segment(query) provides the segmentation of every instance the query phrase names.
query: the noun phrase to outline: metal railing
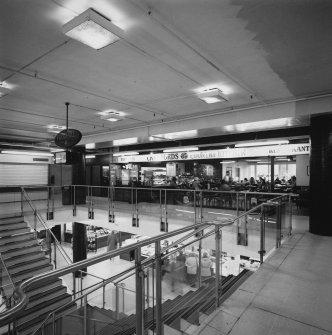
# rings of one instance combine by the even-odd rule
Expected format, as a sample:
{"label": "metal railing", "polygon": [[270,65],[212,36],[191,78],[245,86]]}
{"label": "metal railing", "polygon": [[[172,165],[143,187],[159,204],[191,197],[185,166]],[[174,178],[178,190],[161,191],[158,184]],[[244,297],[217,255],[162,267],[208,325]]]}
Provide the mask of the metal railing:
{"label": "metal railing", "polygon": [[[17,304],[10,311],[0,314],[0,324],[14,319],[27,303],[25,292],[33,284],[38,284],[48,280],[69,274],[119,255],[135,250],[135,265],[107,279],[99,278],[101,282],[84,289],[79,290],[73,300],[79,302],[82,306],[86,306],[88,296],[100,289],[103,290],[103,307],[105,303],[105,292],[107,284],[114,284],[118,289],[121,285],[121,281],[134,274],[136,285],[136,296],[137,334],[141,334],[144,329],[144,322],[138,320],[142,319],[144,307],[144,277],[143,272],[145,268],[153,266],[154,282],[154,289],[155,295],[152,300],[155,305],[156,313],[156,323],[155,327],[157,334],[161,334],[162,324],[162,312],[161,305],[163,301],[161,290],[162,266],[163,261],[187,246],[191,245],[195,242],[199,243],[198,252],[199,264],[201,260],[202,240],[212,236],[215,236],[215,251],[216,259],[215,278],[221,277],[221,257],[223,250],[221,246],[222,230],[228,227],[236,230],[238,234],[241,229],[247,230],[248,222],[258,220],[259,224],[254,229],[259,229],[259,259],[262,264],[266,252],[266,232],[270,225],[274,225],[275,247],[279,247],[285,231],[289,235],[291,231],[291,217],[287,229],[282,230],[282,223],[286,226],[283,214],[287,205],[291,204],[290,195],[278,194],[263,194],[269,196],[271,200],[266,199],[261,204],[241,213],[238,206],[236,210],[237,215],[230,219],[221,219],[209,221],[203,221],[202,208],[203,191],[198,191],[200,198],[196,207],[200,209],[198,215],[195,209],[195,224],[169,232],[165,232],[164,234],[141,241],[134,245],[126,246],[116,250],[92,257],[87,260],[81,261],[33,278],[23,283],[16,289],[15,294]],[[108,188],[107,197],[108,209],[113,207],[112,218],[109,214],[108,218],[114,220],[116,211],[115,212],[114,188]],[[141,260],[141,249],[150,244],[154,245],[155,252],[153,256]],[[157,190],[160,196],[159,203],[161,207],[167,206],[167,191],[183,192],[183,190]],[[133,213],[137,212],[139,189],[130,188],[131,200],[135,204]],[[90,190],[88,205],[90,215],[97,206],[92,204],[97,198]],[[223,293],[218,280],[215,289],[215,298],[216,307],[220,306],[218,297]],[[162,248],[160,241],[178,236],[176,241],[168,246]],[[55,310],[43,323],[43,328],[51,320],[55,321],[58,317]],[[73,215],[77,208],[77,203],[74,195],[73,208]],[[161,221],[166,229],[167,217],[161,217]],[[133,223],[139,224],[139,216],[134,217]],[[274,221],[270,220],[269,211],[273,211]],[[192,205],[196,206],[196,195],[194,190],[194,201]],[[239,195],[236,193],[236,203],[239,204]],[[36,217],[39,221],[40,214],[34,211]],[[207,191],[209,193],[220,194],[216,191]],[[53,190],[47,194],[56,194]],[[116,300],[120,299],[119,291]],[[248,194],[243,194],[244,200]],[[115,312],[119,313],[119,306]],[[136,192],[136,200],[133,193]],[[254,220],[249,218],[255,216]],[[175,246],[181,244],[180,248]]]}

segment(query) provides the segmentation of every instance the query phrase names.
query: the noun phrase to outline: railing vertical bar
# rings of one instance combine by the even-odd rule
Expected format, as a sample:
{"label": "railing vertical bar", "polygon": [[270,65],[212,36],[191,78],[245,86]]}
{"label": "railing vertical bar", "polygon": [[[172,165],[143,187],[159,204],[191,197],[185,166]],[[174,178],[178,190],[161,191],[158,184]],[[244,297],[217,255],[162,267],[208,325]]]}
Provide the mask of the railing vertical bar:
{"label": "railing vertical bar", "polygon": [[159,335],[163,335],[162,314],[162,282],[161,284],[162,278],[162,267],[161,252],[161,248],[160,241],[156,241],[155,244],[155,253],[156,281],[156,314],[155,318],[156,322],[156,334]]}

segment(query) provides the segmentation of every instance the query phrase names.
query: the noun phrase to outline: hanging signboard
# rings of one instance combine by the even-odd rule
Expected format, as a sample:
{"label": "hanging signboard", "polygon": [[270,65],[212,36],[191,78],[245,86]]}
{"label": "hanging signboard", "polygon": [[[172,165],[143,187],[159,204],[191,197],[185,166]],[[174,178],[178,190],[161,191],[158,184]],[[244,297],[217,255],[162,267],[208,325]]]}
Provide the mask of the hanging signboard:
{"label": "hanging signboard", "polygon": [[199,160],[204,159],[225,159],[236,158],[257,157],[280,156],[310,154],[310,144],[289,144],[287,145],[281,145],[245,148],[224,149],[203,151],[183,152],[165,153],[144,155],[124,156],[114,157],[114,163],[139,162],[150,162],[173,161]]}

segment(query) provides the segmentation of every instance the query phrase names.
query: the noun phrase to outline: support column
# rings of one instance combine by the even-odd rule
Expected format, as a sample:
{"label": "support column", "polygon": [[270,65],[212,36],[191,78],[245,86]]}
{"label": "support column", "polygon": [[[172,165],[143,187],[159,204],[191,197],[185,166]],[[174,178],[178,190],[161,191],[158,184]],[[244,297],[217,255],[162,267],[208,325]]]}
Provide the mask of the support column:
{"label": "support column", "polygon": [[329,218],[331,214],[331,202],[332,180],[332,114],[323,114],[325,115],[313,116],[311,119],[311,145],[310,168],[310,203],[309,226],[309,231],[315,234],[328,236],[332,236],[332,226]]}

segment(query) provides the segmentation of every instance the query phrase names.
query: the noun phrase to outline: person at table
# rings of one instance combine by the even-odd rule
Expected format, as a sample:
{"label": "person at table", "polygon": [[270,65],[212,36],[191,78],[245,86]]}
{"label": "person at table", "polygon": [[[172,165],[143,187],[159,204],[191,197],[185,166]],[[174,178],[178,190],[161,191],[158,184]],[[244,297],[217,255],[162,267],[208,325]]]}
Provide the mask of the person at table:
{"label": "person at table", "polygon": [[281,184],[281,179],[280,181],[279,177],[277,177],[274,182],[275,185],[280,184]]}

